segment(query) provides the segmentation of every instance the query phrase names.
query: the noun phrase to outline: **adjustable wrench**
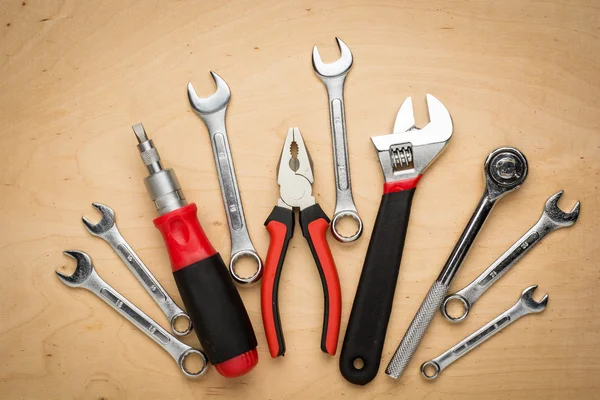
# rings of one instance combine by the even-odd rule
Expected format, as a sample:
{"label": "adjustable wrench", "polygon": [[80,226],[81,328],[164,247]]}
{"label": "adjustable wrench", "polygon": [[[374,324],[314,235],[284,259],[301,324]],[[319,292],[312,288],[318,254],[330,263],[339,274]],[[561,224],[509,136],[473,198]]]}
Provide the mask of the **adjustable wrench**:
{"label": "adjustable wrench", "polygon": [[[437,378],[442,371],[450,365],[487,340],[523,316],[544,311],[548,302],[548,296],[547,294],[538,302],[533,299],[532,295],[538,285],[533,285],[524,290],[515,305],[481,328],[445,352],[439,356],[422,364],[421,368],[421,372],[424,378],[431,380]],[[428,372],[429,367],[433,369],[433,372]]]}
{"label": "adjustable wrench", "polygon": [[415,127],[412,100],[409,96],[398,110],[393,134],[372,137],[371,139],[378,155],[385,181],[383,194],[353,304],[340,358],[340,372],[350,383],[365,385],[375,377],[378,371],[398,276],[413,196],[418,182],[426,169],[445,148],[452,135],[453,126],[450,114],[440,101],[433,96],[427,94],[427,100],[430,122],[421,129]]}
{"label": "adjustable wrench", "polygon": [[[353,200],[350,175],[343,92],[345,79],[353,64],[352,53],[346,44],[340,39],[336,38],[337,43],[341,53],[340,59],[334,63],[328,64],[323,63],[316,45],[313,48],[312,60],[314,71],[324,84],[327,90],[329,102],[330,125],[331,129],[334,158],[334,169],[336,184],[336,204],[331,226],[332,235],[340,242],[353,242],[361,236],[363,229],[363,224]],[[345,217],[351,217],[357,224],[357,231],[348,237],[340,233],[337,228],[338,221]]]}
{"label": "adjustable wrench", "polygon": [[[97,209],[102,215],[101,221],[93,225],[86,217],[82,217],[83,224],[91,235],[104,239],[107,242],[124,263],[135,276],[144,288],[150,295],[166,316],[170,323],[173,333],[179,336],[186,336],[192,329],[192,325],[190,317],[178,306],[156,279],[123,237],[117,227],[114,212],[110,207],[99,203],[92,203],[93,207]],[[187,326],[184,331],[177,331],[175,323],[178,318],[182,318],[186,320]]]}
{"label": "adjustable wrench", "polygon": [[[231,245],[230,272],[235,282],[241,285],[250,285],[259,281],[263,272],[263,263],[252,243],[248,233],[234,166],[225,125],[225,121],[227,106],[230,100],[231,94],[229,87],[221,77],[215,73],[211,72],[212,77],[218,87],[214,94],[206,98],[199,98],[191,82],[187,85],[188,98],[191,106],[202,119],[207,127],[209,133],[226,213],[230,233]],[[242,257],[253,258],[257,264],[256,272],[251,277],[242,277],[235,271],[235,263]]]}
{"label": "adjustable wrench", "polygon": [[[56,274],[61,282],[68,286],[75,288],[85,288],[100,298],[168,352],[177,363],[186,377],[191,378],[198,378],[206,373],[208,365],[207,357],[202,351],[194,349],[175,338],[108,284],[97,274],[90,258],[86,253],[79,251],[65,251],[64,254],[76,260],[78,266],[70,277],[56,270]],[[186,369],[185,360],[191,353],[200,356],[203,366],[197,371],[190,371]]]}
{"label": "adjustable wrench", "polygon": [[[578,201],[569,213],[564,212],[556,205],[563,194],[562,190],[548,198],[544,210],[538,222],[518,240],[488,268],[478,277],[463,289],[446,297],[441,307],[441,311],[445,318],[452,322],[460,322],[466,318],[475,302],[497,281],[531,249],[548,234],[560,228],[571,226],[576,222],[579,214],[580,206]],[[463,314],[457,317],[449,315],[447,308],[449,303],[454,300],[458,300],[463,306]]]}
{"label": "adjustable wrench", "polygon": [[397,379],[403,373],[419,345],[435,314],[440,307],[451,282],[461,266],[467,254],[495,204],[504,195],[518,188],[524,182],[528,171],[527,160],[517,149],[509,147],[503,147],[495,150],[487,156],[484,166],[485,180],[486,185],[484,193],[473,215],[468,223],[440,274],[428,292],[386,369],[386,375]]}

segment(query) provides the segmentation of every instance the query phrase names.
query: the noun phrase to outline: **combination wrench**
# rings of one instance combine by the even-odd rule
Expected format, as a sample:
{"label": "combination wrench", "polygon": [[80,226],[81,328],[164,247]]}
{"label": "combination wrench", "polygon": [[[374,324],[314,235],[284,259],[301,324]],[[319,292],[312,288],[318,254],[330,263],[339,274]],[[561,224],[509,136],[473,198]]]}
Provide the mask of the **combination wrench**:
{"label": "combination wrench", "polygon": [[[159,283],[150,271],[131,247],[122,236],[116,224],[115,213],[110,207],[99,203],[91,204],[101,213],[102,217],[98,223],[94,224],[84,216],[82,220],[89,233],[106,241],[143,286],[163,312],[169,321],[173,333],[179,336],[186,336],[192,329],[192,323],[190,317],[180,308]],[[186,329],[182,331],[176,330],[176,321],[181,318],[186,320]]]}
{"label": "combination wrench", "polygon": [[[198,378],[206,373],[208,365],[207,358],[204,353],[185,344],[174,337],[108,284],[97,274],[90,258],[86,253],[79,251],[65,251],[64,254],[76,260],[78,265],[71,277],[55,270],[60,281],[69,287],[86,289],[95,294],[149,337],[161,346],[174,359],[185,376],[189,378]],[[186,358],[194,353],[202,359],[202,367],[197,371],[190,371],[186,369],[185,362]]]}
{"label": "combination wrench", "polygon": [[431,380],[437,378],[442,371],[450,365],[505,328],[523,316],[544,311],[548,302],[548,296],[547,294],[538,302],[533,299],[532,295],[538,285],[533,285],[524,290],[515,305],[475,332],[442,354],[435,358],[422,364],[421,368],[421,372],[424,378]]}
{"label": "combination wrench", "polygon": [[527,175],[528,167],[526,158],[517,149],[509,147],[502,147],[491,152],[484,163],[485,185],[484,193],[472,216],[460,237],[441,272],[427,294],[406,332],[385,371],[388,376],[397,379],[405,370],[421,341],[435,314],[439,310],[451,282],[461,266],[465,258],[496,202],[505,195],[521,186]]}
{"label": "combination wrench", "polygon": [[[314,71],[326,87],[328,96],[330,121],[334,158],[334,170],[336,185],[336,204],[331,226],[332,235],[339,241],[344,243],[356,241],[361,235],[363,230],[363,222],[359,216],[352,196],[346,127],[344,103],[344,83],[353,63],[353,56],[347,45],[341,39],[336,38],[341,55],[338,61],[328,64],[323,63],[316,45],[313,47],[312,60]],[[337,224],[343,217],[351,217],[357,224],[357,232],[347,237],[338,231]]]}
{"label": "combination wrench", "polygon": [[[467,286],[457,292],[446,297],[441,307],[441,311],[445,318],[452,322],[460,322],[466,318],[475,302],[497,281],[530,250],[548,234],[560,228],[572,226],[578,219],[580,208],[580,202],[576,203],[569,214],[564,212],[558,207],[558,202],[563,193],[562,189],[550,197],[546,202],[542,215],[536,224],[519,239],[503,254],[479,276]],[[463,305],[463,313],[459,316],[451,316],[448,312],[448,304],[456,299]]]}
{"label": "combination wrench", "polygon": [[[190,104],[194,110],[203,120],[208,130],[210,138],[228,223],[230,233],[231,245],[230,272],[235,282],[241,285],[250,285],[259,281],[263,273],[263,263],[253,245],[249,235],[245,219],[232,156],[227,135],[225,121],[227,108],[231,95],[228,85],[217,73],[210,72],[217,88],[214,94],[206,98],[202,98],[198,96],[191,82],[187,86],[188,97]],[[257,265],[256,272],[249,277],[243,277],[236,272],[235,265],[240,258],[253,258]]]}

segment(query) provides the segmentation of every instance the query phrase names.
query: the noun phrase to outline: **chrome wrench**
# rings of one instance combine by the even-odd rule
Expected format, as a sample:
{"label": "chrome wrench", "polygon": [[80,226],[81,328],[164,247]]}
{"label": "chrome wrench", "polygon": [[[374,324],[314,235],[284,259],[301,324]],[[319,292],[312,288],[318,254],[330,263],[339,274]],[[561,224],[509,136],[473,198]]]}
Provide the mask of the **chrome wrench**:
{"label": "chrome wrench", "polygon": [[[562,189],[546,201],[543,213],[537,223],[518,240],[487,269],[471,283],[459,291],[446,297],[441,307],[441,311],[445,318],[452,322],[460,322],[466,318],[475,302],[497,281],[530,250],[548,234],[560,228],[572,226],[577,220],[579,215],[580,203],[576,203],[569,214],[564,212],[556,205],[563,193]],[[449,315],[447,308],[449,303],[457,299],[463,306],[463,315],[456,317]]]}
{"label": "chrome wrench", "polygon": [[[217,87],[216,93],[206,98],[202,98],[198,96],[190,81],[187,88],[190,105],[202,119],[208,129],[222,194],[230,233],[231,245],[230,272],[235,282],[241,285],[250,285],[259,281],[263,273],[263,263],[252,243],[249,235],[245,219],[232,156],[227,135],[225,121],[227,106],[230,100],[231,92],[226,82],[217,73],[211,72],[212,77]],[[236,271],[235,266],[237,261],[243,257],[255,259],[257,265],[256,273],[249,277],[242,277]]]}
{"label": "chrome wrench", "polygon": [[[71,277],[56,270],[56,274],[62,283],[73,288],[84,288],[93,293],[104,301],[169,353],[176,362],[186,377],[191,378],[198,378],[206,373],[208,362],[204,353],[181,342],[169,333],[103,280],[97,274],[90,258],[86,253],[79,251],[65,251],[64,254],[76,260],[77,266]],[[202,367],[197,371],[186,370],[185,361],[190,354],[197,354],[202,359]]]}
{"label": "chrome wrench", "polygon": [[[135,276],[140,283],[153,299],[163,312],[169,321],[173,333],[178,336],[186,336],[192,329],[192,323],[190,318],[175,302],[157,280],[135,252],[122,236],[116,224],[115,214],[113,210],[109,207],[100,203],[91,204],[101,213],[102,217],[98,223],[94,224],[84,216],[82,220],[89,233],[106,241],[123,262]],[[176,330],[176,321],[181,318],[185,319],[187,324],[186,330],[181,331]]]}
{"label": "chrome wrench", "polygon": [[[341,39],[336,38],[341,55],[339,60],[330,64],[323,63],[316,45],[313,48],[312,61],[314,70],[327,89],[329,104],[330,124],[332,136],[334,159],[334,169],[336,184],[336,204],[331,226],[332,235],[340,242],[353,242],[361,236],[363,229],[363,224],[353,200],[350,175],[343,92],[345,79],[353,64],[353,56],[347,45]],[[348,237],[340,233],[337,228],[338,221],[345,217],[351,217],[357,224],[357,231]]]}
{"label": "chrome wrench", "polygon": [[[548,302],[548,296],[547,294],[538,302],[533,299],[532,295],[538,285],[533,285],[524,290],[515,305],[481,328],[439,356],[422,364],[421,368],[421,372],[424,378],[431,380],[437,378],[442,371],[450,365],[505,328],[523,316],[544,311]],[[434,372],[428,372],[429,369]]]}
{"label": "chrome wrench", "polygon": [[415,352],[431,322],[435,314],[440,307],[451,282],[461,266],[467,254],[498,199],[521,186],[527,175],[528,168],[526,159],[516,148],[504,147],[495,150],[487,156],[484,166],[486,187],[483,195],[475,211],[459,239],[440,274],[428,292],[386,369],[386,375],[396,379],[403,373]]}

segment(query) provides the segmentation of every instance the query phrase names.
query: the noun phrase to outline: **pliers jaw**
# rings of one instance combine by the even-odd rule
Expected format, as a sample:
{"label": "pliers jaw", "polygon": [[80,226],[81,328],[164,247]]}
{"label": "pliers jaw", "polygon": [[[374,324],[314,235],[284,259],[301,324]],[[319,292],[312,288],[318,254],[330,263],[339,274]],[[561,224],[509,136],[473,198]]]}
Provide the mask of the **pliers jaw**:
{"label": "pliers jaw", "polygon": [[278,206],[290,209],[296,207],[302,210],[316,203],[314,196],[312,196],[312,184],[314,181],[313,168],[313,164],[301,134],[297,127],[289,128],[282,151],[278,167],[278,177],[277,181],[280,186],[280,197],[278,200]]}

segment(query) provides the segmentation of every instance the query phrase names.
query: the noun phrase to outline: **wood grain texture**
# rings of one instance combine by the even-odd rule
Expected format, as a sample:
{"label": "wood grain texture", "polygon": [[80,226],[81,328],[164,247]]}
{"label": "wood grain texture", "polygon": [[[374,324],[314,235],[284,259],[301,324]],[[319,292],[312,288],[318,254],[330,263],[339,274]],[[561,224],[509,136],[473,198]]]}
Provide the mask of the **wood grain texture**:
{"label": "wood grain texture", "polygon": [[[595,0],[417,1],[150,1],[1,0],[0,5],[0,261],[0,396],[4,399],[99,399],[182,398],[275,399],[357,398],[590,399],[598,396],[600,365],[599,175],[600,171],[600,4]],[[416,192],[398,285],[379,376],[367,387],[353,387],[340,376],[338,362],[319,351],[322,317],[322,289],[311,256],[298,227],[287,257],[281,285],[281,309],[288,351],[285,358],[270,360],[261,322],[258,287],[241,290],[259,340],[260,363],[254,372],[238,380],[225,380],[213,370],[202,381],[186,381],[168,355],[90,293],[65,288],[53,275],[56,268],[73,268],[61,250],[80,249],[90,253],[101,276],[157,321],[167,324],[157,307],[106,243],[87,234],[79,219],[83,214],[97,218],[89,203],[98,200],[116,209],[119,228],[166,289],[179,301],[159,232],[153,226],[155,211],[142,183],[145,173],[130,126],[142,120],[168,166],[174,167],[188,199],[198,204],[201,223],[214,244],[228,260],[230,246],[221,197],[205,126],[189,108],[184,85],[191,80],[201,96],[213,92],[210,69],[224,77],[233,91],[227,123],[248,225],[257,250],[266,257],[268,234],[262,225],[277,199],[276,166],[287,127],[299,125],[315,163],[314,195],[330,215],[335,201],[330,134],[325,90],[311,69],[311,47],[317,43],[326,62],[337,58],[336,35],[349,45],[356,59],[345,88],[352,180],[357,206],[366,226],[364,237],[351,246],[329,241],[338,266],[343,292],[342,338],[380,199],[383,177],[368,137],[391,132],[397,109],[406,96],[413,95],[419,123],[427,122],[423,95],[431,92],[449,108],[455,123],[453,142],[428,172]],[[576,226],[550,235],[484,297],[464,324],[451,325],[437,315],[405,376],[398,382],[383,375],[384,369],[422,299],[458,238],[483,190],[482,163],[490,150],[502,145],[516,146],[529,158],[530,174],[524,186],[498,204],[452,287],[458,290],[473,279],[537,220],[548,195],[564,188],[563,209],[581,200],[582,214]],[[417,370],[421,362],[439,354],[513,304],[521,290],[534,283],[551,296],[547,312],[522,320],[447,370],[435,384],[424,381]]]}

